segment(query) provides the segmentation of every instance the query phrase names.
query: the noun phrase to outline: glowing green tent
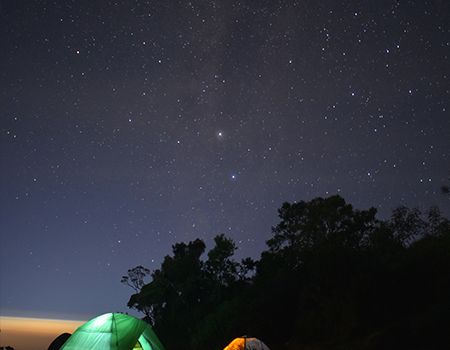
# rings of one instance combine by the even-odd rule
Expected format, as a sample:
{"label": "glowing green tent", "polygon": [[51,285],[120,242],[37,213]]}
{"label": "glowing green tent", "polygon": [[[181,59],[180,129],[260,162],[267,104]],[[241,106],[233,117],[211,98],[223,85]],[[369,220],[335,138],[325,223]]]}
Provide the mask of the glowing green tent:
{"label": "glowing green tent", "polygon": [[128,315],[117,313],[109,313],[97,317],[79,327],[62,346],[60,350],[160,350],[164,350],[164,348],[151,328],[149,324],[139,319]]}

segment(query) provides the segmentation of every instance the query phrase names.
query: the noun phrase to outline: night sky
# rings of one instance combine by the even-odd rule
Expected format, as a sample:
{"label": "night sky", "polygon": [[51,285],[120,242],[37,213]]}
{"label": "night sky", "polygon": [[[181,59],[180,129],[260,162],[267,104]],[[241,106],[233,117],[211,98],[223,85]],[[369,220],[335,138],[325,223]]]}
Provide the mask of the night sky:
{"label": "night sky", "polygon": [[271,1],[263,0],[241,1],[35,1],[2,1],[0,28],[1,218],[0,307],[2,315],[23,315],[37,317],[86,315],[87,319],[106,312],[129,311],[126,304],[133,290],[120,284],[121,276],[137,265],[157,270],[174,243],[202,238],[211,249],[214,236],[223,233],[237,243],[236,260],[246,257],[258,258],[278,221],[277,210],[283,203],[339,194],[358,209],[378,208],[378,219],[387,219],[393,207],[404,204],[424,210],[437,204],[446,218],[450,216],[450,198],[440,193],[440,186],[450,185],[450,3],[446,1]]}

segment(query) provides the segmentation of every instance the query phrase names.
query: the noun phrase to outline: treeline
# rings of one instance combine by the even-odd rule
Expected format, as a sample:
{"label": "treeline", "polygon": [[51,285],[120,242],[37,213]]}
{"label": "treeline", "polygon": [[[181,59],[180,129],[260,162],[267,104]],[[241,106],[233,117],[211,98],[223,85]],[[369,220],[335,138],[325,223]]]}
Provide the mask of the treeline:
{"label": "treeline", "polygon": [[[128,306],[143,312],[167,350],[221,349],[236,337],[246,335],[258,337],[273,349],[441,349],[450,343],[450,221],[442,217],[437,207],[430,208],[424,215],[418,210],[402,206],[393,210],[389,220],[380,221],[375,218],[376,209],[356,210],[338,195],[325,198],[317,198],[308,202],[284,203],[279,210],[280,223],[272,229],[274,235],[267,243],[268,249],[262,253],[259,261],[253,261],[249,258],[237,263],[232,257],[237,248],[234,242],[223,235],[215,237],[215,245],[207,254],[206,260],[200,259],[206,248],[203,241],[198,239],[187,244],[179,242],[173,246],[173,256],[166,256],[160,268],[152,272],[140,266],[128,271],[122,282],[131,285],[137,292],[129,299]],[[144,285],[143,278],[150,273],[151,282]]]}

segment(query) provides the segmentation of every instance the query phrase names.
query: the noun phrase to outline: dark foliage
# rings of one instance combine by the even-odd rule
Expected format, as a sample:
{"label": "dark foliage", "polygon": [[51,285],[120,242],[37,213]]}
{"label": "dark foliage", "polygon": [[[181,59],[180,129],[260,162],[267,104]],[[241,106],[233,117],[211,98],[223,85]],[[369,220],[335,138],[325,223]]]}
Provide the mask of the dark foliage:
{"label": "dark foliage", "polygon": [[442,186],[441,189],[441,193],[447,195],[445,194],[449,194],[450,192],[450,187],[448,186]]}
{"label": "dark foliage", "polygon": [[206,245],[198,239],[188,244],[180,243],[173,246],[173,256],[166,256],[161,268],[151,273],[152,280],[131,296],[128,306],[145,312],[167,350],[188,349],[221,349],[234,338],[246,334],[260,338],[273,349],[440,349],[446,344],[450,344],[450,335],[447,330],[450,317],[450,222],[441,216],[438,208],[433,207],[423,215],[420,211],[402,206],[394,209],[390,220],[380,221],[375,218],[376,209],[356,210],[339,195],[326,198],[317,198],[308,202],[284,203],[279,210],[280,223],[272,229],[274,237],[267,241],[268,250],[263,252],[259,261],[244,259],[240,264],[232,259],[236,246],[232,240],[220,235],[215,238],[215,246],[208,252],[206,261],[200,260]]}

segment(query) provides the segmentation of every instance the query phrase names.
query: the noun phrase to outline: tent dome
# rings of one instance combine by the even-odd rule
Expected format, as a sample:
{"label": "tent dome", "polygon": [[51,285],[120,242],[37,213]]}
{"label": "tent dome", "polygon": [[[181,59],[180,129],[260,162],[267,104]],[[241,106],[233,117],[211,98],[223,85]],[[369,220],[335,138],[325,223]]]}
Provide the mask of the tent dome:
{"label": "tent dome", "polygon": [[54,340],[50,345],[47,350],[59,350],[61,347],[67,340],[71,335],[70,333],[64,333],[55,338]]}
{"label": "tent dome", "polygon": [[132,316],[119,313],[109,313],[97,317],[79,327],[62,346],[60,350],[131,350],[135,349],[144,350],[165,350],[150,326],[145,322]]}
{"label": "tent dome", "polygon": [[226,350],[271,350],[262,341],[256,338],[242,337],[240,337],[235,339],[223,349]]}

